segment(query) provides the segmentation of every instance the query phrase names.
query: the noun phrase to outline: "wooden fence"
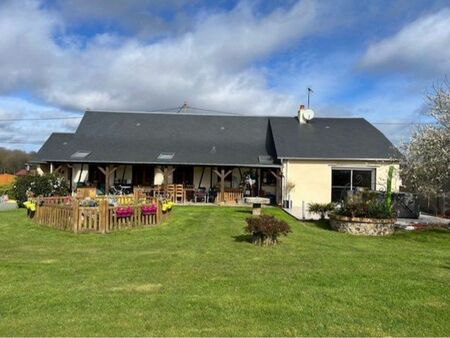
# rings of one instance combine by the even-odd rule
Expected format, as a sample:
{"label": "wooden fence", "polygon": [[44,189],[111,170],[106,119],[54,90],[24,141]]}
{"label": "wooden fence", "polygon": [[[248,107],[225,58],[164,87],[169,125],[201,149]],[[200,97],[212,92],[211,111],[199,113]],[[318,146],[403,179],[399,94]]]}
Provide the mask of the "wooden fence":
{"label": "wooden fence", "polygon": [[438,216],[450,216],[450,192],[442,192],[433,197],[427,196],[419,195],[420,210],[427,213]]}
{"label": "wooden fence", "polygon": [[229,189],[225,189],[223,196],[223,200],[222,202],[220,191],[218,194],[216,198],[216,202],[231,203],[238,203],[236,204],[242,203],[243,199],[243,193],[240,189],[236,189],[228,188]]}
{"label": "wooden fence", "polygon": [[7,174],[0,174],[0,185],[7,185],[11,184],[15,181],[16,177],[15,175]]}
{"label": "wooden fence", "polygon": [[[163,218],[162,205],[160,201],[155,199],[144,201],[140,199],[137,203],[118,206],[110,206],[107,199],[101,199],[98,206],[92,207],[80,206],[80,200],[76,199],[61,199],[62,203],[56,203],[56,198],[45,198],[36,200],[37,207],[33,219],[39,224],[46,225],[51,227],[76,233],[87,232],[108,233],[116,230],[144,226],[153,226],[159,224]],[[156,210],[150,214],[143,211],[143,208],[152,206],[156,204]],[[126,215],[122,213],[126,207]]]}

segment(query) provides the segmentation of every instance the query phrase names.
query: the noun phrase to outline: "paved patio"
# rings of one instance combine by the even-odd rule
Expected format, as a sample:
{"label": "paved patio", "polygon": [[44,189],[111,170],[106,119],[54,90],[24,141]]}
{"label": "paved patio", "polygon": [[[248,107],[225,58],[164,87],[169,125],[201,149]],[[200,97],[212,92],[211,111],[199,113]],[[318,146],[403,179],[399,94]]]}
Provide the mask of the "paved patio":
{"label": "paved patio", "polygon": [[17,204],[15,202],[13,203],[0,203],[0,211],[16,209],[17,208]]}

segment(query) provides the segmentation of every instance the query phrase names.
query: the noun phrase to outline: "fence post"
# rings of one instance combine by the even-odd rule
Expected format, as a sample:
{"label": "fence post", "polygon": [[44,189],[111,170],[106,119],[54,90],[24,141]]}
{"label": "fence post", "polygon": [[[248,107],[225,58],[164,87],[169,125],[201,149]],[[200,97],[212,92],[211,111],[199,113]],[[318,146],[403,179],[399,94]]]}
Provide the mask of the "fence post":
{"label": "fence post", "polygon": [[162,203],[158,198],[157,202],[157,206],[156,219],[156,224],[160,224],[162,216]]}
{"label": "fence post", "polygon": [[99,207],[99,213],[100,229],[103,234],[107,233],[108,231],[109,226],[108,225],[109,220],[108,213],[108,207],[109,207],[107,198],[101,201]]}
{"label": "fence post", "polygon": [[73,224],[73,229],[74,233],[76,233],[78,232],[79,216],[80,218],[79,211],[79,206],[77,198],[76,200],[75,198],[72,202]]}

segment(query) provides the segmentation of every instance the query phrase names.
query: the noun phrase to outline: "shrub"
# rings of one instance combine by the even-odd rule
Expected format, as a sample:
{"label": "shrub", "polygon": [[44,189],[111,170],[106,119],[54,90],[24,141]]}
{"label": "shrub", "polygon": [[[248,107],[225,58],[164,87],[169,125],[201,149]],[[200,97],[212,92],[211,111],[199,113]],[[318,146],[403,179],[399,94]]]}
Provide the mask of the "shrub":
{"label": "shrub", "polygon": [[363,217],[374,218],[387,219],[392,218],[392,210],[387,208],[386,203],[378,200],[376,194],[372,193],[361,192],[357,192],[350,195],[334,212],[335,214],[344,216],[353,217]]}
{"label": "shrub", "polygon": [[371,218],[376,218],[387,219],[392,217],[392,214],[390,209],[388,209],[385,203],[374,201],[372,201],[368,203],[367,215]]}
{"label": "shrub", "polygon": [[36,196],[64,196],[68,194],[69,190],[67,181],[63,178],[54,174],[45,174],[41,176],[37,175],[29,175],[18,177],[14,185],[14,192],[17,203],[21,208],[24,202],[28,200],[28,196],[30,193]]}
{"label": "shrub", "polygon": [[385,208],[390,211],[391,211],[392,207],[392,180],[394,171],[394,167],[392,166],[390,166],[388,171],[388,175],[386,191],[385,204]]}
{"label": "shrub", "polygon": [[288,223],[282,220],[277,219],[272,216],[262,215],[264,216],[252,217],[246,218],[247,226],[243,229],[247,232],[253,235],[252,242],[257,245],[275,245],[278,241],[278,237],[281,235],[286,235],[292,231]]}
{"label": "shrub", "polygon": [[9,199],[15,199],[14,188],[14,183],[0,186],[0,196],[7,195]]}
{"label": "shrub", "polygon": [[333,211],[335,208],[335,204],[333,203],[309,203],[308,206],[309,212],[316,214],[319,214],[321,219],[323,220],[327,214],[329,212]]}

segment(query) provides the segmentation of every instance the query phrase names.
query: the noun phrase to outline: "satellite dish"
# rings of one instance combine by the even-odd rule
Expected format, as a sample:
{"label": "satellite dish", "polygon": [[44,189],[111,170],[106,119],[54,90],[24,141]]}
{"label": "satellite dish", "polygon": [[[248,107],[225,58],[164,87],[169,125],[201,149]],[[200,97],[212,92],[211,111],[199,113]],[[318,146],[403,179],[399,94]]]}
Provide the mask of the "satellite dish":
{"label": "satellite dish", "polygon": [[314,117],[314,111],[311,109],[306,109],[303,114],[305,120],[309,121],[313,119]]}

